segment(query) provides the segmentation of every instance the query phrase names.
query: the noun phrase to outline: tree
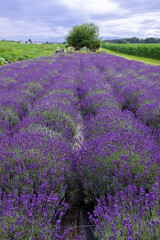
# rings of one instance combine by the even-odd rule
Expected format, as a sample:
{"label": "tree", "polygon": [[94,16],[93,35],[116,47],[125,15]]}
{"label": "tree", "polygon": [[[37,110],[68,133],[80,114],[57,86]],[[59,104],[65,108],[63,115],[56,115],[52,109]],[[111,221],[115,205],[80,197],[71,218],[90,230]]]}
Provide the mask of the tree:
{"label": "tree", "polygon": [[32,40],[30,39],[28,39],[28,42],[32,43]]}
{"label": "tree", "polygon": [[150,37],[145,39],[145,43],[157,43],[159,41],[157,39],[153,37]]}
{"label": "tree", "polygon": [[83,47],[87,47],[89,49],[94,51],[100,47],[100,40],[98,36],[99,36],[99,27],[97,26],[93,23],[87,23],[85,24],[77,25],[73,27],[73,28],[68,34],[66,37],[66,42],[68,46],[72,46],[77,49],[79,49]]}

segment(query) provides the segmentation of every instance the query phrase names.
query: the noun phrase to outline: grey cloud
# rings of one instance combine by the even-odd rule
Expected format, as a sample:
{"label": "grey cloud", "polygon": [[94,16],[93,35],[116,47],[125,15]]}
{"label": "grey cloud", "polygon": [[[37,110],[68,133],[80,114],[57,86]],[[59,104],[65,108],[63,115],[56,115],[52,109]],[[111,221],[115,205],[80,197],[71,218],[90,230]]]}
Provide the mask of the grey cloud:
{"label": "grey cloud", "polygon": [[122,8],[127,9],[129,10],[129,14],[132,15],[140,13],[155,12],[159,9],[160,11],[160,4],[159,0],[153,0],[155,1],[147,0],[134,0],[128,1],[130,0],[120,0],[118,1],[117,1]]}
{"label": "grey cloud", "polygon": [[[0,13],[0,17],[7,19],[11,22],[22,21],[36,26],[41,25],[45,26],[46,29],[49,29],[48,36],[52,30],[53,34],[58,27],[70,29],[75,25],[80,24],[86,22],[93,22],[99,25],[101,34],[104,35],[119,37],[122,33],[124,37],[131,36],[137,36],[143,32],[141,31],[154,27],[155,29],[155,33],[158,34],[159,25],[158,18],[156,14],[158,10],[160,5],[158,0],[151,1],[147,0],[137,0],[133,1],[123,0],[115,0],[114,2],[118,3],[121,10],[112,11],[104,14],[98,14],[94,11],[83,11],[83,9],[73,8],[69,8],[60,1],[50,0],[10,0],[9,3],[6,1],[1,2]],[[137,28],[137,32],[131,28],[126,24],[130,22],[130,25],[134,26],[134,21]],[[0,31],[5,27],[0,22]],[[148,12],[149,13],[153,13],[152,17],[148,18],[145,16],[149,16]],[[109,25],[106,23],[110,21],[113,22],[113,25]],[[102,24],[105,22],[106,26]],[[120,21],[123,24],[119,24]],[[44,36],[39,36],[39,38]],[[156,16],[154,19],[154,15]],[[25,35],[25,28],[24,33]]]}

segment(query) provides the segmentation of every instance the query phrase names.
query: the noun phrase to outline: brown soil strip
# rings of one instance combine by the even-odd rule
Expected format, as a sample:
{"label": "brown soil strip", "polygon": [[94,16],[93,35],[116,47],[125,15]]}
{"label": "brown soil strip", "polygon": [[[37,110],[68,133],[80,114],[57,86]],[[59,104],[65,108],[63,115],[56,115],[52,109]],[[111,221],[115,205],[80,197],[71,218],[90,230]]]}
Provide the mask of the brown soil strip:
{"label": "brown soil strip", "polygon": [[[76,239],[75,236],[78,235],[82,236],[81,239],[88,240],[95,240],[97,239],[93,236],[92,229],[95,226],[90,225],[88,218],[88,211],[92,211],[92,209],[88,207],[79,207],[75,208],[72,208],[68,210],[64,217],[62,221],[61,228],[62,226],[62,234],[65,228],[72,228],[72,229],[67,235],[65,240],[72,240]],[[81,233],[81,232],[83,232],[83,237]]]}

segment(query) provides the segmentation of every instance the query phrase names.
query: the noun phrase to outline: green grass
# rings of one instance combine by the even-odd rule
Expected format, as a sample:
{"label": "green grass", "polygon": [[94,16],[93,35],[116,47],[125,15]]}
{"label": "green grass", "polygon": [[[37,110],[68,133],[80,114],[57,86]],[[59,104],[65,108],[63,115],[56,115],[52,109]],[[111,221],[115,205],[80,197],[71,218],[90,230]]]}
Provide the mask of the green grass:
{"label": "green grass", "polygon": [[6,42],[0,41],[0,65],[7,63],[23,60],[30,58],[34,58],[42,56],[46,56],[54,54],[57,48],[61,49],[65,48],[63,44],[50,44],[22,44],[18,42]]}
{"label": "green grass", "polygon": [[110,54],[118,56],[125,58],[129,60],[133,60],[143,62],[147,64],[156,65],[160,65],[160,59],[154,59],[150,58],[142,57],[131,55],[126,54],[122,53],[121,53],[114,51],[108,49],[100,48],[98,52],[103,52],[101,51],[108,53],[106,54]]}

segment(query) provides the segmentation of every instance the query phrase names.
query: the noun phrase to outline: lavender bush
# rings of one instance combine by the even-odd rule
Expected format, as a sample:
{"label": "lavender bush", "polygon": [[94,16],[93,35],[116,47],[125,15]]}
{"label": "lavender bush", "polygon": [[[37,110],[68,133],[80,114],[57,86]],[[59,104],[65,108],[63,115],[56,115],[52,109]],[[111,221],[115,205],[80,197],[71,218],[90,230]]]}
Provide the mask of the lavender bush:
{"label": "lavender bush", "polygon": [[[73,206],[93,204],[95,207],[93,213],[89,213],[90,223],[95,226],[94,231],[98,239],[158,239],[160,235],[159,227],[160,221],[160,211],[159,207],[160,195],[159,185],[160,173],[159,120],[160,113],[159,108],[159,84],[160,68],[122,59],[118,57],[105,54],[90,53],[86,54],[68,54],[36,59],[0,67],[0,176],[0,238],[5,239],[68,239],[68,233],[71,229],[67,228],[62,231],[61,222],[68,208]],[[81,235],[73,237],[81,240]]]}

